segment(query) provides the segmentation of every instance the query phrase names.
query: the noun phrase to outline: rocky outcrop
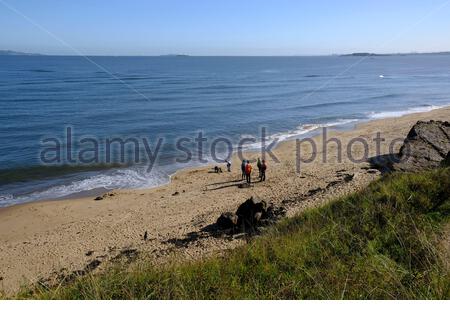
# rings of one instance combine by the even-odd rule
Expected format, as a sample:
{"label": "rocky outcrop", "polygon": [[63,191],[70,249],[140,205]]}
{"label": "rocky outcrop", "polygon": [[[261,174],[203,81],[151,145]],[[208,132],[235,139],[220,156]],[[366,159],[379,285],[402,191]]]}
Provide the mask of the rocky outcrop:
{"label": "rocky outcrop", "polygon": [[272,224],[286,215],[286,210],[281,207],[277,208],[272,204],[268,206],[266,202],[256,197],[252,197],[240,205],[235,213],[225,213],[221,215],[217,221],[217,227],[221,230],[226,230],[233,229],[237,232],[253,233],[258,231],[258,228]]}
{"label": "rocky outcrop", "polygon": [[240,205],[236,212],[238,219],[238,225],[245,230],[251,230],[255,228],[260,220],[266,215],[267,210],[267,206],[266,202],[262,200],[257,197],[252,197]]}
{"label": "rocky outcrop", "polygon": [[405,171],[412,172],[435,168],[439,167],[448,156],[450,149],[450,123],[446,121],[431,121],[427,122],[419,121],[411,130],[406,138],[395,163],[391,163],[391,168],[395,171]]}

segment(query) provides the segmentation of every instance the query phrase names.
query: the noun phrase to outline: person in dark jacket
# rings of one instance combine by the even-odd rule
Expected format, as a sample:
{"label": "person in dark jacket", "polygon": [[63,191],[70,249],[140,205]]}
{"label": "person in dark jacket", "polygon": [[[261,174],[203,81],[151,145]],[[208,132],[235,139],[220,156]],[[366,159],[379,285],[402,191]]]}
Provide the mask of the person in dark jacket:
{"label": "person in dark jacket", "polygon": [[245,173],[246,166],[246,162],[247,161],[243,160],[241,166],[242,175],[241,178],[243,181],[246,177],[246,171]]}
{"label": "person in dark jacket", "polygon": [[261,180],[261,168],[262,164],[260,158],[258,158],[257,163],[258,172],[259,174],[258,176]]}
{"label": "person in dark jacket", "polygon": [[265,181],[266,179],[266,174],[267,166],[265,160],[263,160],[261,164],[260,175],[260,181]]}

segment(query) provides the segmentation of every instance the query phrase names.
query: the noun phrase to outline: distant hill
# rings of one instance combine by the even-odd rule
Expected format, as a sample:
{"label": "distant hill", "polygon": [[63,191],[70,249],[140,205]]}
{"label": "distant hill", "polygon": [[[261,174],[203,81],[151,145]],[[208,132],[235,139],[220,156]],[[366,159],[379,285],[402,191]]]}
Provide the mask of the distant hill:
{"label": "distant hill", "polygon": [[160,57],[189,57],[189,55],[185,54],[167,54],[163,55],[160,55]]}
{"label": "distant hill", "polygon": [[383,54],[367,53],[354,53],[350,54],[345,54],[340,56],[351,56],[360,57],[377,56],[389,56],[392,54]]}
{"label": "distant hill", "polygon": [[350,56],[357,57],[368,57],[387,56],[402,56],[421,55],[450,55],[450,52],[438,52],[420,53],[414,52],[412,53],[396,53],[386,54],[366,53],[360,53],[344,54],[340,56],[344,57],[348,57]]}
{"label": "distant hill", "polygon": [[0,56],[38,56],[42,54],[31,53],[28,53],[20,52],[9,50],[0,50]]}

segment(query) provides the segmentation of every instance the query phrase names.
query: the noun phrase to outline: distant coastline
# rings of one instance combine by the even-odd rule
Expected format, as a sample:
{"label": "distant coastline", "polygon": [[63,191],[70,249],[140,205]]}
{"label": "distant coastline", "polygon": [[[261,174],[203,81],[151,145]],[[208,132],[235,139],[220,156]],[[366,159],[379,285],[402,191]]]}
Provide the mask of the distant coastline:
{"label": "distant coastline", "polygon": [[163,55],[160,55],[160,57],[189,57],[189,55],[185,54],[167,54]]}
{"label": "distant coastline", "polygon": [[347,57],[352,57],[350,56],[357,57],[368,57],[389,56],[404,56],[425,55],[450,55],[450,51],[445,51],[447,52],[439,52],[419,53],[415,52],[411,53],[392,53],[382,54],[372,53],[362,52],[358,53],[344,54],[338,56]]}
{"label": "distant coastline", "polygon": [[34,53],[28,53],[15,51],[9,50],[0,50],[0,56],[42,56],[42,54]]}

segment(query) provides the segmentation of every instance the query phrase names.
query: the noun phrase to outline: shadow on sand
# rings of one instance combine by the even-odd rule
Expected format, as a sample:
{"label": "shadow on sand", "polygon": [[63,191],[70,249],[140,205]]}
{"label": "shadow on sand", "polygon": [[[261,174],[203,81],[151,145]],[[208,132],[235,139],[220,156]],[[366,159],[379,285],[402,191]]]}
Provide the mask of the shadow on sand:
{"label": "shadow on sand", "polygon": [[235,187],[242,188],[247,188],[252,186],[252,185],[261,183],[262,182],[258,180],[252,181],[250,185],[244,180],[238,179],[237,180],[225,181],[206,185],[206,190],[204,191],[212,191],[219,190],[227,188]]}
{"label": "shadow on sand", "polygon": [[400,163],[400,159],[398,154],[384,154],[386,155],[381,155],[370,158],[368,160],[371,166],[371,168],[379,170],[382,174],[386,174],[392,172],[393,170],[393,165],[396,164]]}
{"label": "shadow on sand", "polygon": [[213,223],[200,229],[198,232],[192,232],[188,233],[185,237],[181,238],[172,238],[166,241],[166,243],[175,245],[175,247],[180,248],[187,248],[190,244],[199,240],[208,238],[212,237],[217,238],[227,239],[230,241],[242,238],[249,237],[248,233],[242,233],[236,234],[235,230],[233,229],[226,230],[222,230],[218,227],[217,223]]}

